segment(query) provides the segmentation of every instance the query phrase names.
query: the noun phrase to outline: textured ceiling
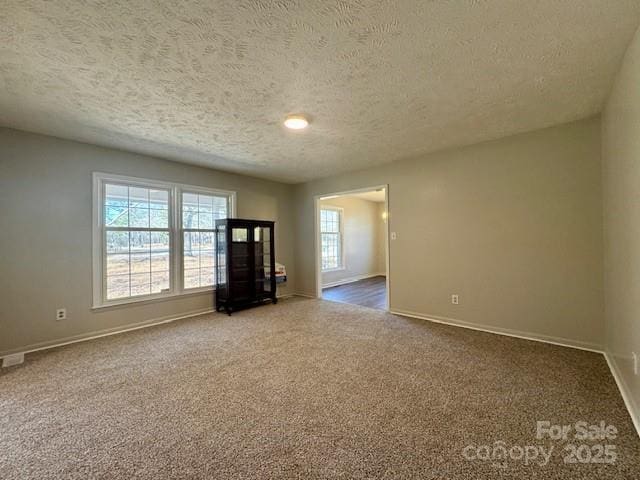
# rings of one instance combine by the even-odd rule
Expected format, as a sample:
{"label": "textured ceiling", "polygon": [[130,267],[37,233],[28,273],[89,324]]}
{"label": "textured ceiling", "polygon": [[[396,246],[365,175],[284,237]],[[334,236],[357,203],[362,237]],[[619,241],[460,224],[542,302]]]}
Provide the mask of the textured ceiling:
{"label": "textured ceiling", "polygon": [[[463,145],[582,118],[600,112],[625,49],[640,20],[640,0],[418,0],[290,1],[284,0],[174,1],[2,0],[0,18],[0,125],[7,126],[198,164],[292,182],[358,169],[452,146]],[[285,132],[281,123],[286,113],[305,112],[312,118],[312,126],[305,132]]]}

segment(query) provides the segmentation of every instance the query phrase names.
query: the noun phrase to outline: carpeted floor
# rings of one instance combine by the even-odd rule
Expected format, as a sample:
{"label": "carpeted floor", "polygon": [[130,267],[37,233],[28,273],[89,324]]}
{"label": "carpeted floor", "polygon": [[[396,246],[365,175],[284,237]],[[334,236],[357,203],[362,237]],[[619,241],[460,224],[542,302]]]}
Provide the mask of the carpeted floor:
{"label": "carpeted floor", "polygon": [[[292,299],[232,315],[214,314],[29,355],[25,364],[0,371],[0,479],[132,479],[206,478],[215,479],[324,478],[465,479],[492,478],[551,479],[631,479],[640,477],[640,442],[602,355],[404,318],[361,307],[318,300]],[[619,430],[615,439],[603,441],[555,441],[535,438],[537,420],[563,425],[581,421],[612,424]],[[568,443],[587,444],[590,458],[601,458],[592,446],[613,443],[618,459],[612,464],[563,464]],[[526,447],[554,447],[549,463],[516,457]],[[483,459],[501,440],[513,456],[503,461]]]}

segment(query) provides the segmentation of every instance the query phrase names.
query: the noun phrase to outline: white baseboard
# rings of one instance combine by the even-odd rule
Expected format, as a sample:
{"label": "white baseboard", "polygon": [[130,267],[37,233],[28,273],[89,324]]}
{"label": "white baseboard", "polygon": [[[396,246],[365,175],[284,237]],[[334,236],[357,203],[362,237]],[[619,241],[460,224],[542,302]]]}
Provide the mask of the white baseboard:
{"label": "white baseboard", "polygon": [[386,276],[386,273],[382,272],[376,272],[378,273],[373,273],[362,275],[345,278],[340,280],[323,284],[321,288],[328,288],[332,287],[351,283],[366,279],[371,278],[378,276]]}
{"label": "white baseboard", "polygon": [[25,354],[66,345],[90,340],[140,329],[171,322],[200,315],[214,312],[213,309],[208,308],[188,312],[177,316],[171,316],[161,317],[129,325],[111,328],[54,340],[30,345],[6,351],[0,352],[0,358],[16,355]]}
{"label": "white baseboard", "polygon": [[640,411],[629,390],[623,377],[620,372],[614,357],[610,353],[605,351],[604,355],[609,367],[624,401],[626,407],[630,415],[638,436],[640,437]]}
{"label": "white baseboard", "polygon": [[278,294],[275,296],[279,299],[284,299],[292,297],[297,295],[294,293],[287,293],[283,294]]}
{"label": "white baseboard", "polygon": [[499,327],[495,327],[472,323],[446,317],[431,315],[426,315],[414,312],[395,309],[391,309],[389,313],[454,326],[480,331],[529,340],[589,351],[602,354],[604,353],[601,345],[558,337],[549,336],[503,328]]}
{"label": "white baseboard", "polygon": [[296,292],[292,294],[295,296],[296,296],[313,299],[317,299],[318,297],[315,295],[310,294],[301,292]]}

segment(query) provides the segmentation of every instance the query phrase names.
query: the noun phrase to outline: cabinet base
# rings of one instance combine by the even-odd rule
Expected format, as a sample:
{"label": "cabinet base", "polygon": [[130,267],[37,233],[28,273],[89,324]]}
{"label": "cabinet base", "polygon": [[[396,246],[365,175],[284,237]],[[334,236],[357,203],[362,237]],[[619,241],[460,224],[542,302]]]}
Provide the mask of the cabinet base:
{"label": "cabinet base", "polygon": [[220,302],[216,304],[216,312],[224,312],[230,315],[234,312],[240,310],[251,308],[269,303],[275,304],[279,303],[277,297],[273,296],[274,297],[269,297],[258,300],[254,300],[246,302]]}

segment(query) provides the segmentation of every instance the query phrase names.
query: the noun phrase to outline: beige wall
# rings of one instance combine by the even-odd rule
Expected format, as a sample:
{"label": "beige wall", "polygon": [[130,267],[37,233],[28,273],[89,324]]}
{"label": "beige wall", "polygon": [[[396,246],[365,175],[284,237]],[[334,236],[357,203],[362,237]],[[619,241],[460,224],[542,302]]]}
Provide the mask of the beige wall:
{"label": "beige wall", "polygon": [[322,273],[322,286],[334,284],[344,281],[379,274],[384,274],[385,268],[380,266],[380,257],[384,255],[384,247],[380,226],[383,222],[379,208],[381,204],[372,201],[346,196],[341,196],[336,198],[320,201],[321,206],[337,207],[342,209],[343,219],[343,233],[344,265],[342,269]]}
{"label": "beige wall", "polygon": [[[288,267],[289,284],[281,293],[296,292],[315,295],[313,197],[318,195],[389,183],[390,228],[399,235],[390,245],[391,310],[460,321],[501,331],[518,332],[585,346],[600,346],[604,337],[600,141],[600,121],[592,119],[399,162],[362,171],[292,186],[185,165],[119,151],[0,128],[0,200],[3,209],[0,219],[0,332],[0,354],[43,343],[211,308],[211,295],[194,295],[153,303],[91,311],[91,172],[101,171],[238,191],[238,215],[277,220],[277,260]],[[56,323],[52,315],[58,307],[67,307],[69,320]],[[452,292],[461,295],[458,307],[449,303]]]}
{"label": "beige wall", "polygon": [[633,370],[632,352],[640,353],[640,47],[640,30],[627,51],[624,62],[616,80],[603,114],[603,186],[604,196],[606,348],[623,382],[631,400],[636,422],[640,426],[640,376],[634,375]]}
{"label": "beige wall", "polygon": [[[276,260],[288,266],[289,286],[280,289],[280,293],[292,292],[295,279],[295,269],[293,253],[292,186],[250,178],[90,145],[7,129],[0,129],[0,264],[0,354],[39,344],[157,319],[206,310],[212,307],[212,294],[191,295],[153,303],[91,311],[92,255],[92,172],[99,171],[237,191],[237,212],[240,217],[276,220]],[[54,321],[55,309],[67,307],[68,319],[60,322]]]}
{"label": "beige wall", "polygon": [[[315,293],[314,257],[306,252],[313,248],[313,196],[389,183],[389,218],[391,231],[397,232],[397,240],[390,241],[390,304],[392,310],[457,320],[501,331],[519,332],[591,347],[601,346],[604,331],[603,300],[600,129],[599,117],[587,120],[386,165],[295,186],[296,224],[297,289],[311,296]],[[450,294],[460,294],[460,305],[451,305]]]}

